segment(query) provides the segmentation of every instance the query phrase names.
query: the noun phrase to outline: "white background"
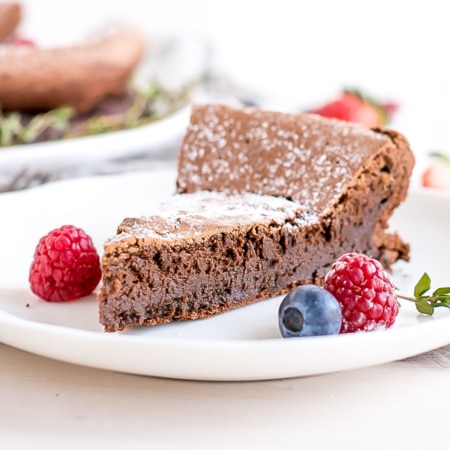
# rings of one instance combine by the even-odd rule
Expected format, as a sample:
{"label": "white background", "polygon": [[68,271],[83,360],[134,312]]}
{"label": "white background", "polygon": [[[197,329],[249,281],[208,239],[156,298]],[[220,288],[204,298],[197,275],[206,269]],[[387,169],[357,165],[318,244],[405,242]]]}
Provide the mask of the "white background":
{"label": "white background", "polygon": [[319,104],[337,94],[342,87],[357,87],[382,100],[393,100],[399,103],[400,109],[392,125],[407,135],[419,159],[430,150],[450,150],[447,107],[450,97],[450,68],[448,46],[450,39],[450,23],[445,0],[412,1],[400,0],[380,0],[373,2],[350,0],[246,0],[189,0],[64,0],[30,0],[22,2],[25,8],[23,28],[42,45],[67,45],[79,39],[81,35],[94,33],[110,22],[124,20],[131,22],[148,34],[150,43],[162,36],[170,36],[205,39],[213,49],[213,67],[243,86],[275,99],[281,105],[301,105],[306,108]]}

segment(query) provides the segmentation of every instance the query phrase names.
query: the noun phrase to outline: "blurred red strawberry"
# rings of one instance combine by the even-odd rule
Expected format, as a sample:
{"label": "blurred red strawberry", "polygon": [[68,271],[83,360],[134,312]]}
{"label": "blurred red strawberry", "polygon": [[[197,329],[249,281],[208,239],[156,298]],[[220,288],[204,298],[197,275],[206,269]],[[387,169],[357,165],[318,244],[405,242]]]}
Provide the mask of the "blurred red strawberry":
{"label": "blurred red strawberry", "polygon": [[430,156],[436,159],[435,161],[429,165],[422,175],[421,179],[421,183],[423,187],[427,187],[441,190],[450,191],[450,158],[446,155],[439,153],[431,153]]}
{"label": "blurred red strawberry", "polygon": [[351,122],[359,123],[371,128],[381,127],[387,124],[391,119],[398,107],[395,103],[390,103],[382,105],[370,98],[365,96],[357,90],[344,90],[338,98],[310,112],[318,114],[325,117],[338,119]]}

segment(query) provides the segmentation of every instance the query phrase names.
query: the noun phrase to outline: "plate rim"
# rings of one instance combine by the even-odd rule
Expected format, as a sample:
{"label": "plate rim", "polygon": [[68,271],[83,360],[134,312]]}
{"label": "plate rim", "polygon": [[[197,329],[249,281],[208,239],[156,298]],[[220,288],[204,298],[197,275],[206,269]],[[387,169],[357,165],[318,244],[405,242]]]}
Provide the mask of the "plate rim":
{"label": "plate rim", "polygon": [[[64,362],[94,368],[125,373],[174,379],[206,381],[257,381],[310,376],[368,367],[411,357],[450,344],[450,315],[418,324],[410,324],[385,330],[337,335],[286,339],[278,338],[248,340],[242,339],[207,339],[191,338],[183,340],[164,337],[153,337],[115,333],[105,333],[28,320],[0,310],[0,342],[31,353]],[[349,362],[345,359],[337,363],[334,358],[328,362],[309,360],[306,367],[294,362],[287,370],[284,364],[277,366],[276,362],[297,356],[301,359],[307,356],[311,358],[324,347],[333,351],[334,356],[341,356],[351,352],[358,355]],[[414,340],[414,348],[391,345],[405,342],[405,337],[410,337],[413,328],[415,338],[429,336],[430,332],[440,336],[439,343],[435,338],[431,343],[425,339]],[[181,356],[189,360],[191,364],[181,369],[179,364],[165,364],[159,368],[150,363]],[[255,373],[251,365],[265,357],[270,351],[272,365],[268,365],[262,373],[259,367]],[[14,339],[4,337],[11,328],[19,332],[32,329],[30,337],[24,340],[20,335]],[[367,356],[382,343],[389,343],[391,348],[388,353]],[[222,365],[215,369],[213,361],[224,357],[235,360],[227,365],[233,369],[225,369]],[[88,353],[89,357],[80,357],[80,350],[90,350],[93,346],[97,351]],[[208,369],[196,369],[206,360],[211,363]],[[64,346],[51,346],[56,337]],[[78,350],[74,354],[69,351],[75,344]],[[32,340],[39,335],[40,340]],[[244,361],[244,365],[235,364]],[[116,347],[111,351],[111,344]],[[133,352],[133,358],[128,357]]]}

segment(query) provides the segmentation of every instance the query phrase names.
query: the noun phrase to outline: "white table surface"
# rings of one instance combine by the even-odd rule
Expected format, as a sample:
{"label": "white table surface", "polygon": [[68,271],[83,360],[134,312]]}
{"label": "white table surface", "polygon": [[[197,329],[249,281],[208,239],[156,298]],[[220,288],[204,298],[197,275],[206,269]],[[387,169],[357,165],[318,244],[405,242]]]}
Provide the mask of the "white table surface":
{"label": "white table surface", "polygon": [[448,413],[450,402],[448,383],[450,372],[450,346],[416,358],[363,369],[312,377],[259,382],[194,382],[129,375],[77,366],[37,356],[2,344],[0,348],[0,395],[2,406],[0,410],[0,445],[2,449],[117,449],[121,448],[146,449],[324,449],[335,448],[358,449],[448,449]]}

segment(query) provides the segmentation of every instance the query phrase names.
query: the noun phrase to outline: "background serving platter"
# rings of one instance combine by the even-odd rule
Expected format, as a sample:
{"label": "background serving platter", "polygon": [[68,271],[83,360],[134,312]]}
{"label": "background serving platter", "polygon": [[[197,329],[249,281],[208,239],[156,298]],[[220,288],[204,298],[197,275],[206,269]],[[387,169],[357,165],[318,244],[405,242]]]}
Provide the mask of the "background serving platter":
{"label": "background serving platter", "polygon": [[83,167],[88,170],[98,164],[119,159],[125,159],[145,155],[151,157],[164,159],[176,155],[177,147],[188,125],[191,106],[188,105],[165,117],[142,126],[99,134],[59,140],[4,147],[0,147],[0,174],[14,174],[21,170],[42,171],[53,171]]}
{"label": "background serving platter", "polygon": [[[129,79],[131,91],[149,102],[148,109],[133,121],[125,120],[121,123],[119,115],[116,111],[124,108],[124,100],[116,99],[100,108],[101,116],[89,117],[72,117],[77,124],[75,128],[67,130],[65,138],[22,144],[19,138],[15,145],[8,145],[8,140],[0,145],[0,192],[7,190],[17,177],[21,177],[25,186],[38,184],[40,180],[57,179],[89,174],[124,171],[127,163],[137,159],[146,160],[175,160],[180,143],[188,124],[192,102],[200,96],[200,91],[207,68],[209,51],[204,39],[195,36],[161,35],[148,34],[146,28],[134,18],[110,8],[104,13],[88,4],[66,4],[58,14],[58,24],[62,24],[64,32],[55,24],[46,25],[46,7],[25,0],[22,4],[23,18],[16,33],[32,40],[38,48],[61,48],[82,44],[94,36],[103,34],[116,23],[125,23],[141,31],[148,40],[146,51],[142,60]],[[34,139],[40,141],[52,133],[46,133],[45,126]],[[91,12],[85,18],[77,20],[77,14],[83,14],[83,7],[88,7]],[[3,115],[6,119],[11,112],[0,112],[0,126]],[[56,15],[55,5],[50,7]],[[23,123],[28,121],[26,113]],[[107,132],[102,126],[110,127]],[[21,183],[15,182],[19,189]]]}
{"label": "background serving platter", "polygon": [[[33,252],[39,238],[53,228],[68,223],[83,227],[92,237],[101,254],[103,240],[114,232],[122,217],[141,213],[171,195],[175,186],[175,171],[168,169],[159,171],[137,172],[119,175],[74,179],[48,184],[33,189],[0,195],[0,209],[6,218],[0,238],[0,341],[34,353],[77,364],[124,372],[164,377],[205,380],[258,380],[313,375],[368,366],[409,357],[450,343],[450,311],[439,311],[432,317],[419,316],[411,304],[402,304],[400,315],[394,327],[386,331],[335,336],[282,340],[277,327],[277,313],[280,297],[257,303],[210,319],[171,324],[150,328],[140,328],[121,333],[104,333],[98,322],[95,295],[76,302],[53,304],[38,299],[29,291],[27,279]],[[411,262],[395,265],[394,282],[403,293],[411,293],[415,283],[423,272],[427,270],[435,287],[449,284],[444,259],[450,248],[447,235],[450,223],[450,199],[445,194],[413,190],[393,219],[392,224],[412,246]]]}

